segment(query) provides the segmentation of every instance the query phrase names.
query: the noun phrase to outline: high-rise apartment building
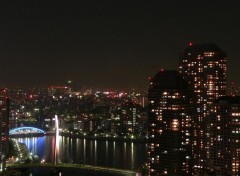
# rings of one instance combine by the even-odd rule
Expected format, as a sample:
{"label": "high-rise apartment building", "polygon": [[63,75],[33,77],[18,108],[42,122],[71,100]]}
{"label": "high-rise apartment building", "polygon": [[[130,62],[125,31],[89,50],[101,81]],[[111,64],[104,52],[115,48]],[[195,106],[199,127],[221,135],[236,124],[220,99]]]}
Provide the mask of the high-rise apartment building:
{"label": "high-rise apartment building", "polygon": [[228,95],[235,96],[239,96],[239,88],[237,83],[235,82],[231,82],[229,89]]}
{"label": "high-rise apartment building", "polygon": [[170,176],[179,175],[191,175],[193,166],[192,165],[192,146],[191,142],[192,138],[192,107],[193,103],[192,101],[193,93],[188,84],[177,71],[168,71],[160,70],[152,79],[151,77],[148,93],[148,130],[149,134],[148,145],[148,165],[149,175],[172,175]]}
{"label": "high-rise apartment building", "polygon": [[193,119],[194,131],[193,148],[194,162],[194,172],[199,174],[207,168],[207,160],[209,157],[209,144],[205,138],[209,137],[209,133],[206,127],[206,121],[209,114],[212,103],[218,98],[226,95],[226,54],[219,47],[214,44],[189,44],[189,45],[180,56],[179,71],[185,80],[191,85],[194,92],[194,102],[196,115]]}
{"label": "high-rise apartment building", "polygon": [[210,168],[215,172],[215,175],[231,175],[235,176],[240,175],[240,97],[236,96],[224,96],[215,101],[212,107],[210,118],[208,125],[210,130],[210,157],[211,159],[209,163]]}
{"label": "high-rise apartment building", "polygon": [[5,168],[6,160],[6,156],[8,153],[8,149],[9,131],[9,100],[8,93],[7,89],[0,89],[0,171],[4,169]]}

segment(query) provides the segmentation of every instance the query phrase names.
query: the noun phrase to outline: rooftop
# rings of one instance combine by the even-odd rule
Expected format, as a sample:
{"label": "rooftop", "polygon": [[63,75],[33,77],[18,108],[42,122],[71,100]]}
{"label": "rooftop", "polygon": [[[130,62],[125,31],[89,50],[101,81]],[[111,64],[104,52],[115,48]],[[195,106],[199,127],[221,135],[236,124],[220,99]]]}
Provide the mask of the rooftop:
{"label": "rooftop", "polygon": [[223,52],[222,49],[220,49],[217,45],[212,43],[207,43],[209,44],[192,44],[188,45],[188,46],[185,50],[185,52]]}
{"label": "rooftop", "polygon": [[160,70],[151,80],[152,84],[152,88],[169,89],[185,89],[189,88],[189,84],[184,80],[178,71],[174,70]]}

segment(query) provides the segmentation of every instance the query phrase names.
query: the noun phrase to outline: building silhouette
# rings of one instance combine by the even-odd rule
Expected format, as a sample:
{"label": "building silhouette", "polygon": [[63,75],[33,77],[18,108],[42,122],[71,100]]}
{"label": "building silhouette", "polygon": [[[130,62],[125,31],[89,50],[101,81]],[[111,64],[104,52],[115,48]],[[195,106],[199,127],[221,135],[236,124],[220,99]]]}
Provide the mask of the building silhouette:
{"label": "building silhouette", "polygon": [[2,171],[6,166],[6,158],[8,154],[8,150],[9,132],[9,100],[8,93],[7,89],[0,89],[0,171]]}
{"label": "building silhouette", "polygon": [[191,143],[193,134],[192,127],[193,93],[188,84],[177,71],[168,71],[160,70],[154,77],[150,79],[150,83],[148,93],[148,130],[149,134],[148,145],[148,167],[149,175],[172,175],[170,176],[179,175],[191,175],[193,166],[192,165],[192,143]]}
{"label": "building silhouette", "polygon": [[194,170],[193,174],[201,174],[205,173],[208,167],[209,155],[209,142],[206,138],[210,137],[209,136],[209,132],[206,126],[212,103],[218,98],[226,95],[227,86],[226,81],[226,56],[225,52],[220,49],[217,45],[213,44],[191,44],[184,50],[180,57],[179,64],[179,71],[185,80],[191,85],[194,92],[195,117],[193,117],[194,135],[192,143],[193,143]]}

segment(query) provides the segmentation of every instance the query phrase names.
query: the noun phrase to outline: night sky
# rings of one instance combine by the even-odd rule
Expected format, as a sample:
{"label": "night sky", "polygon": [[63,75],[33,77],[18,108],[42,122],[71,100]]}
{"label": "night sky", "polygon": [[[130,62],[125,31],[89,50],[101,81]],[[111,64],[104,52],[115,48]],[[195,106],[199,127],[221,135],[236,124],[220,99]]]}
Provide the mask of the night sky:
{"label": "night sky", "polygon": [[152,76],[162,68],[169,69],[177,69],[180,52],[185,48],[190,41],[194,43],[215,43],[227,53],[228,59],[228,81],[236,81],[240,84],[239,68],[240,64],[240,0],[170,0],[140,1],[130,0],[126,1],[114,0],[105,1],[101,0],[64,0],[28,0],[1,0],[0,5],[0,86],[35,85],[48,85],[57,84],[61,85],[68,80],[87,86],[113,88],[147,87],[148,77]]}

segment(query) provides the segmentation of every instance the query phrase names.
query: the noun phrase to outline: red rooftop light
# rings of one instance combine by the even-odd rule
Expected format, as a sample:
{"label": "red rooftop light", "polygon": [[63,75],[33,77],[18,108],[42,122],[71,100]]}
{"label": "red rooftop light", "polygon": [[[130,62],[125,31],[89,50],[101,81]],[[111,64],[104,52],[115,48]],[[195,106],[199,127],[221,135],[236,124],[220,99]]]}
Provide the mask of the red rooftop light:
{"label": "red rooftop light", "polygon": [[192,46],[192,42],[189,42],[189,46]]}

